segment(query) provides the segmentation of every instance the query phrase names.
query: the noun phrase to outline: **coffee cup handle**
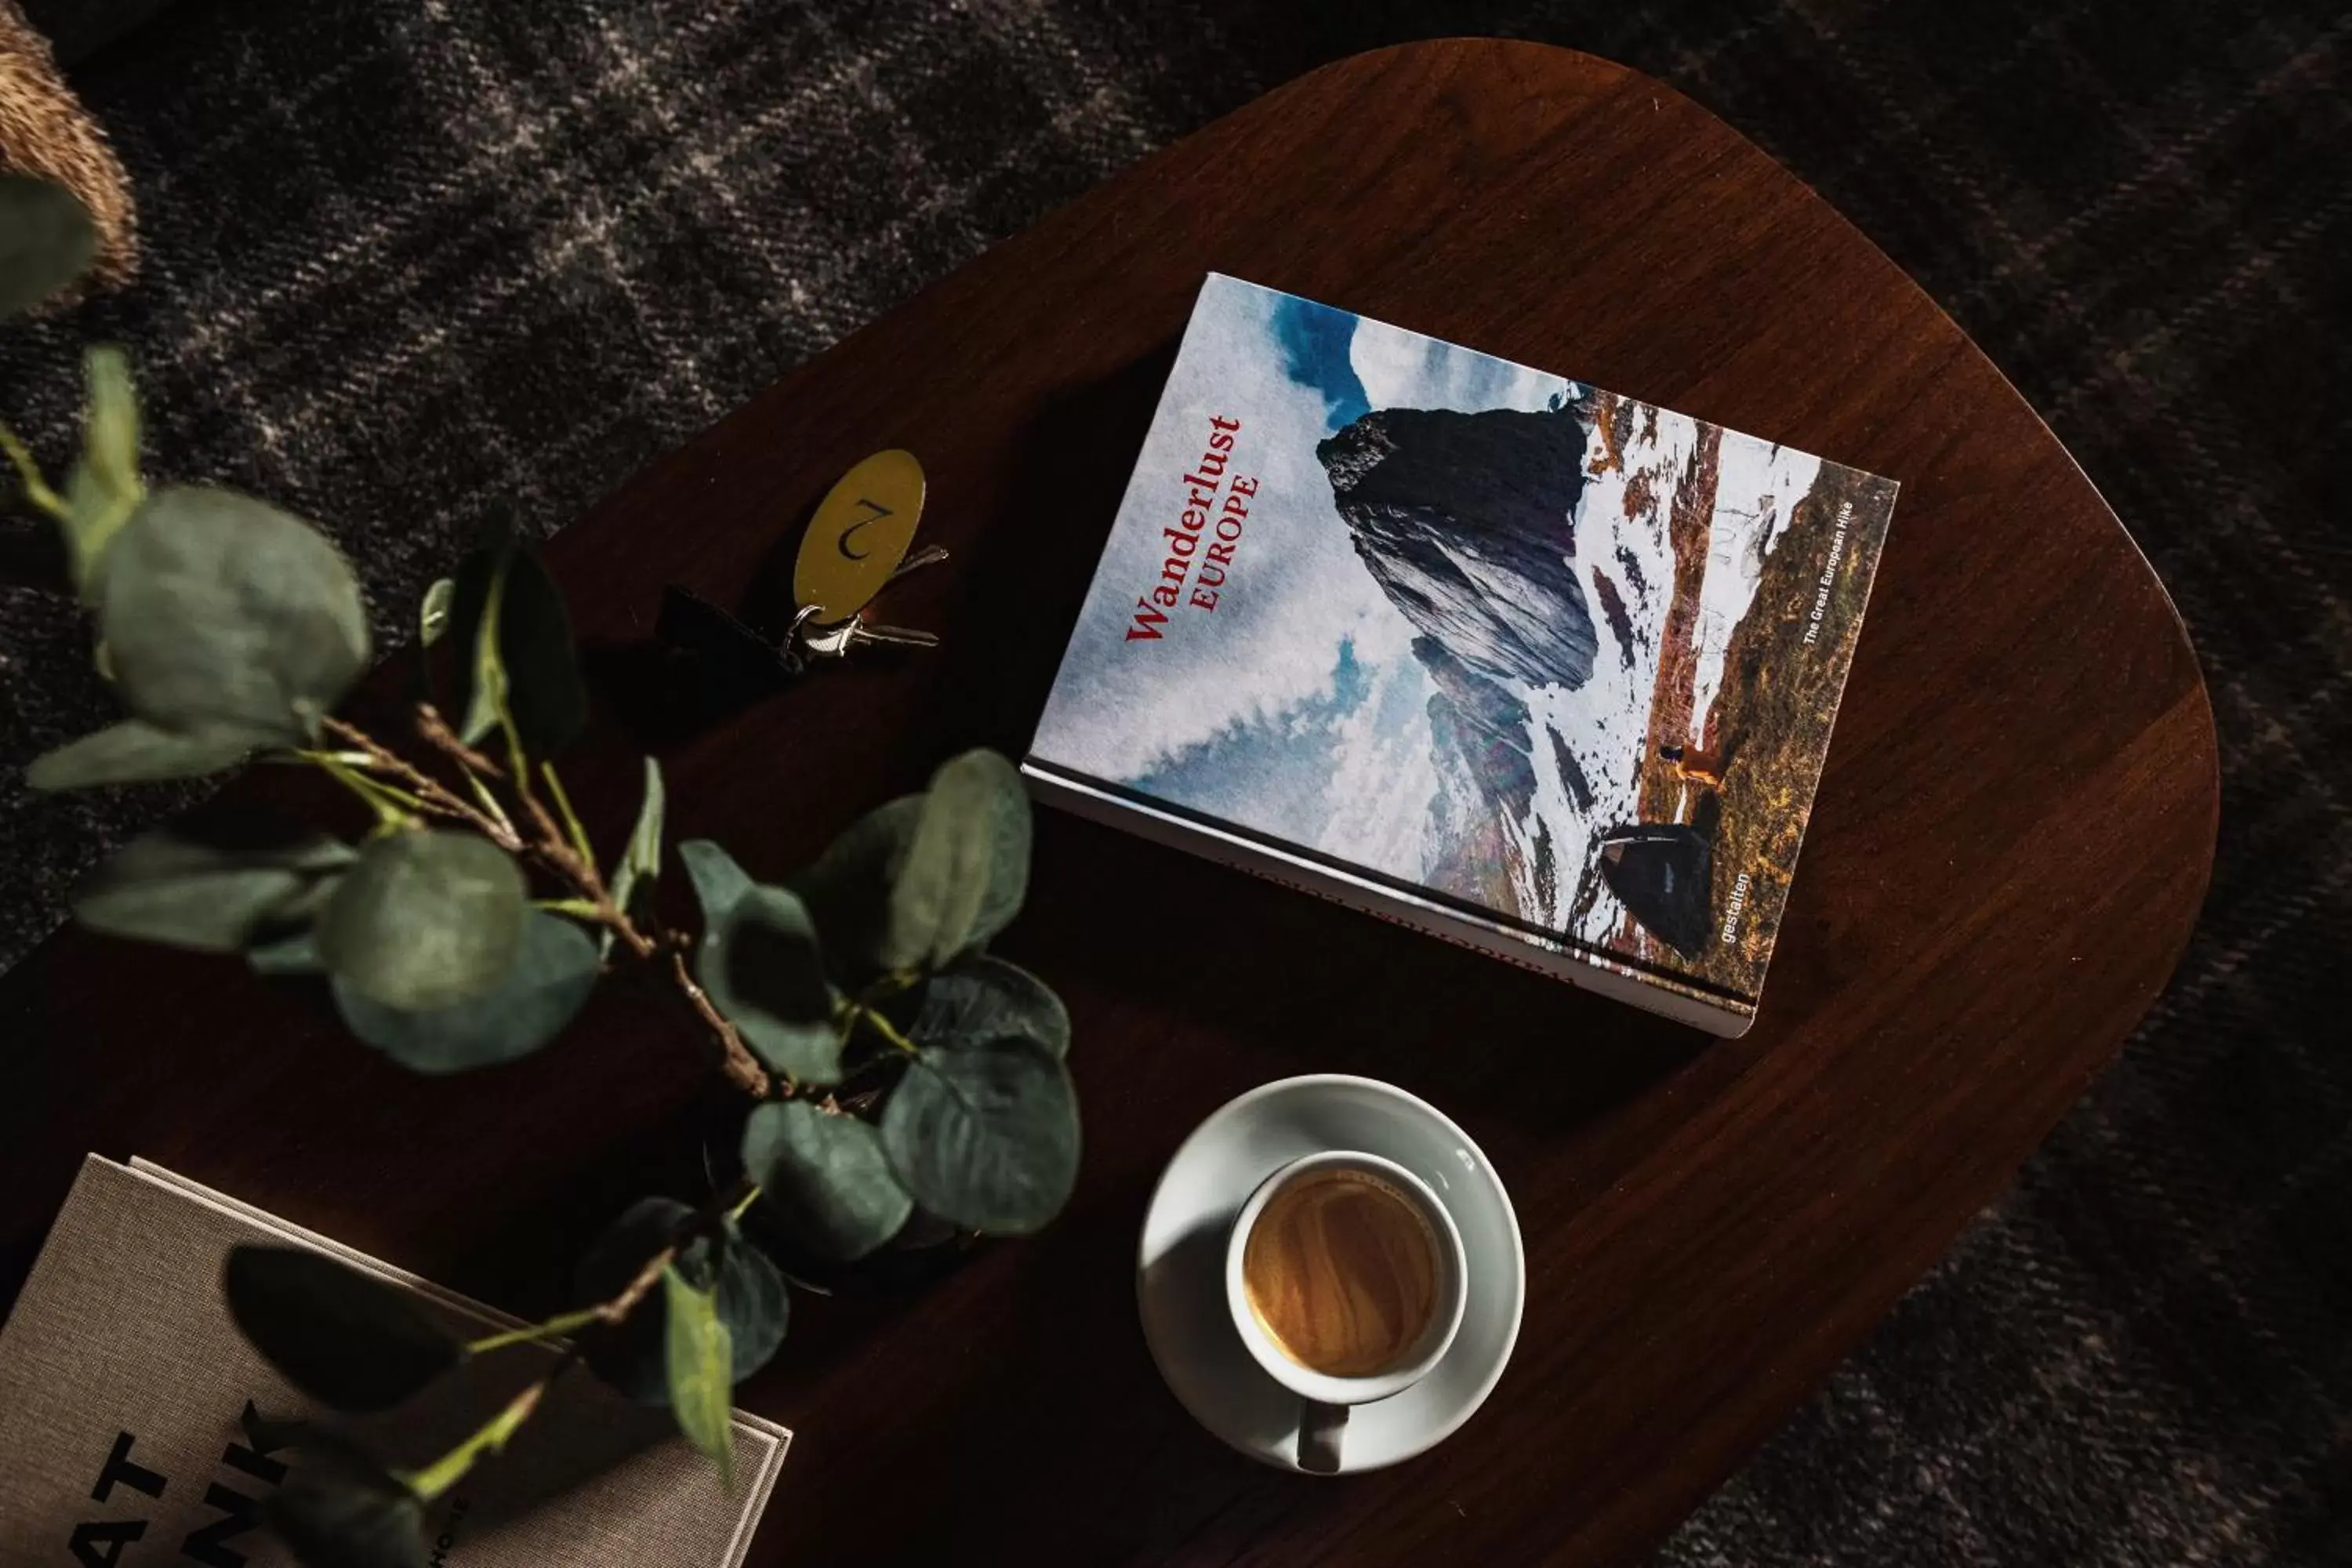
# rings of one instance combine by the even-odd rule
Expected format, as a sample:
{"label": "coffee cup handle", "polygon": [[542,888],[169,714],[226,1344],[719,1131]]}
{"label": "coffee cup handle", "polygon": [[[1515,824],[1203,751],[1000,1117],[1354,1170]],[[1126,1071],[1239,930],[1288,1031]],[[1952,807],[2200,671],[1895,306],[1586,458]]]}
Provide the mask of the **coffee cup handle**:
{"label": "coffee cup handle", "polygon": [[1302,1471],[1318,1474],[1337,1474],[1341,1468],[1341,1438],[1350,1415],[1350,1406],[1306,1401],[1302,1405],[1297,1442],[1297,1464]]}

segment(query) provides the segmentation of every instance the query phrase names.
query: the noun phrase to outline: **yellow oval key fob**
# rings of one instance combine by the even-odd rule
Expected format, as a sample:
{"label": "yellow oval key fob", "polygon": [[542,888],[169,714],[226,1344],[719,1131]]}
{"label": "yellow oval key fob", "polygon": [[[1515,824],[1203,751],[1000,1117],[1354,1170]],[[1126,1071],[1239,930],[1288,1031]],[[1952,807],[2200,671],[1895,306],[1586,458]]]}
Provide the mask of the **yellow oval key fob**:
{"label": "yellow oval key fob", "polygon": [[912,543],[924,502],[925,479],[919,461],[907,449],[888,449],[873,454],[850,468],[818,505],[796,559],[793,592],[803,614],[819,627],[847,621],[873,599],[896,573]]}

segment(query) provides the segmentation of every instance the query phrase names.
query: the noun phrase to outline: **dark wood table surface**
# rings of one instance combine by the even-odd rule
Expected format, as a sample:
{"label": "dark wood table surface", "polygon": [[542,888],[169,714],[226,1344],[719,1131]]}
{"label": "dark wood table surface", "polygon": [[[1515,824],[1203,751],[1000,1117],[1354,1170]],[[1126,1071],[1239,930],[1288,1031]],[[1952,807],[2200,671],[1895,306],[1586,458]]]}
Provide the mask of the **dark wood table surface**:
{"label": "dark wood table surface", "polygon": [[[595,658],[598,725],[566,773],[609,841],[633,813],[640,747],[661,756],[677,833],[720,837],[758,873],[781,876],[851,818],[968,744],[1024,749],[1203,270],[1217,268],[1576,376],[1896,478],[1904,487],[1758,1026],[1722,1044],[1493,962],[1108,830],[1044,816],[1030,909],[1001,945],[1060,987],[1073,1013],[1087,1143],[1079,1191],[1058,1225],[922,1288],[802,1301],[785,1351],[740,1397],[799,1434],[752,1556],[758,1563],[941,1561],[997,1548],[1042,1563],[1618,1563],[1639,1557],[1741,1460],[1916,1279],[2099,1071],[2169,975],[2208,883],[2218,805],[2215,735],[2196,661],[2165,592],[2088,481],[2001,375],[1899,270],[1795,178],[1673,89],[1603,61],[1533,45],[1448,41],[1360,57],[1318,72],[1158,154],[807,364],[561,534],[551,552]],[[517,1310],[551,1306],[571,1252],[629,1197],[693,1188],[700,1040],[667,998],[605,995],[559,1045],[521,1064],[455,1079],[411,1078],[343,1036],[315,993],[257,984],[238,966],[63,932],[0,982],[0,1237],[24,1258],[89,1151],[140,1154]],[[1184,1416],[1148,1361],[1133,1300],[1133,1249],[1152,1180],[1186,1131],[1230,1096],[1269,1079],[1323,1068],[1386,1077],[1446,1108],[1483,1143],[1515,1194],[1530,1275],[1517,1354],[1487,1407],[1449,1443],[1400,1470],[1339,1482],[1276,1473],[1224,1449]],[[665,579],[735,599],[849,461],[894,444],[914,448],[932,477],[927,531],[956,558],[892,591],[889,618],[943,631],[940,652],[865,658],[698,733],[648,679],[641,649]],[[287,786],[254,776],[229,792],[232,808]]]}

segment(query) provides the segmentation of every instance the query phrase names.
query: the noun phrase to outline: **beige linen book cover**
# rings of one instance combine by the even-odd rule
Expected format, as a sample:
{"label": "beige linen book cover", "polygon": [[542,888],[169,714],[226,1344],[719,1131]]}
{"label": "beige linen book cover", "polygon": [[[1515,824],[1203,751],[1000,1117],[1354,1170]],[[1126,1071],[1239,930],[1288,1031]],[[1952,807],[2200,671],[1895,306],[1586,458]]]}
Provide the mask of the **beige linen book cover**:
{"label": "beige linen book cover", "polygon": [[[291,1559],[257,1521],[290,1454],[256,1454],[239,1422],[248,1402],[273,1417],[325,1415],[287,1384],[242,1339],[220,1295],[220,1273],[230,1247],[247,1243],[310,1246],[413,1291],[465,1338],[518,1326],[514,1320],[144,1162],[127,1166],[89,1155],[0,1336],[0,1563],[182,1563],[279,1568]],[[434,1505],[428,1538],[436,1568],[612,1568],[740,1564],[784,1457],[790,1432],[749,1412],[735,1413],[736,1489],[726,1492],[714,1466],[681,1438],[668,1412],[637,1405],[581,1373],[562,1379],[507,1455],[486,1463]],[[550,1352],[528,1346],[467,1364],[455,1401],[439,1391],[362,1428],[391,1462],[415,1466],[446,1449],[541,1369]]]}

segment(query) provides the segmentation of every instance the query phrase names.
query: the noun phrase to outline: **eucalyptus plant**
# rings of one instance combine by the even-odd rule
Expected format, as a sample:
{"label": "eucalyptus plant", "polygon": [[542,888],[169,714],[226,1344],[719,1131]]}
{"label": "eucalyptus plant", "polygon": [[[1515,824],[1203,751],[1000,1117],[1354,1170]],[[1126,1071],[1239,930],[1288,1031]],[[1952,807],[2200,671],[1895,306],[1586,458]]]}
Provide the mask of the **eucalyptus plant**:
{"label": "eucalyptus plant", "polygon": [[[338,710],[374,657],[359,583],[335,545],[303,520],[226,489],[150,483],[140,468],[140,410],[124,353],[90,349],[82,447],[57,488],[22,441],[0,426],[25,503],[55,521],[123,719],[37,759],[27,779],[44,791],[194,777],[256,761],[316,771],[355,799],[366,828],[352,838],[306,826],[258,847],[166,829],[130,843],[78,891],[73,911],[84,925],[119,936],[238,955],[265,976],[319,976],[352,1035],[409,1069],[435,1075],[481,1069],[551,1046],[610,973],[636,968],[676,993],[745,1107],[740,1183],[697,1204],[651,1194],[623,1214],[579,1262],[575,1310],[467,1342],[394,1289],[305,1249],[238,1247],[224,1275],[227,1303],[246,1336],[294,1385],[332,1410],[363,1415],[413,1400],[471,1359],[538,1344],[544,1371],[462,1444],[415,1470],[389,1470],[336,1427],[258,1421],[256,1441],[300,1452],[268,1517],[303,1563],[423,1568],[425,1507],[518,1435],[554,1381],[582,1364],[632,1397],[669,1405],[687,1437],[729,1467],[730,1390],[777,1352],[792,1292],[758,1237],[771,1229],[814,1254],[853,1261],[893,1242],[919,1212],[964,1232],[1025,1235],[1056,1215],[1075,1183],[1079,1138],[1065,1009],[1042,981],[985,951],[1023,904],[1030,851],[1030,808],[1010,763],[984,750],[950,759],[922,791],[879,805],[793,875],[762,880],[710,839],[669,842],[662,771],[647,757],[635,821],[603,846],[574,810],[554,760],[585,728],[588,702],[562,595],[531,552],[508,539],[484,545],[425,595],[416,623],[423,660],[397,733],[376,733]],[[68,282],[89,257],[87,218],[49,185],[0,180],[0,304],[23,308]],[[667,924],[653,894],[674,862],[692,885],[698,927]]]}

